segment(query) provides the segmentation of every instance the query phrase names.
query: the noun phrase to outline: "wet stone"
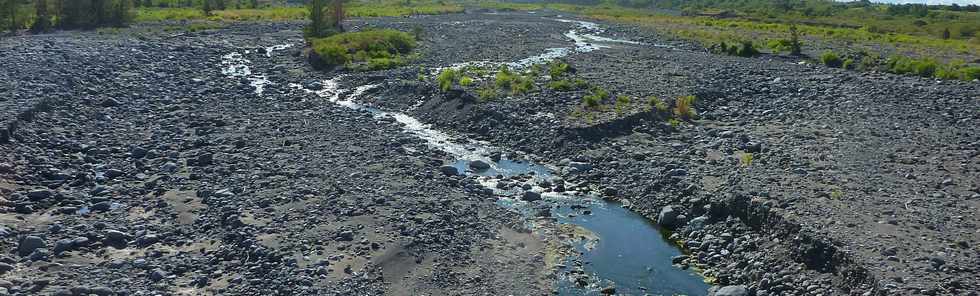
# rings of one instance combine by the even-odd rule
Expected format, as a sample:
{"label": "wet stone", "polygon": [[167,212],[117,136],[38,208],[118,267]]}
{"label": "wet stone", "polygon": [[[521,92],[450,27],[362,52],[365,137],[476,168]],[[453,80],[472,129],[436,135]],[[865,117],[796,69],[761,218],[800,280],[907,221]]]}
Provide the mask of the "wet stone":
{"label": "wet stone", "polygon": [[43,239],[37,236],[27,236],[23,238],[18,246],[18,255],[25,256],[29,255],[38,249],[46,247],[46,244]]}

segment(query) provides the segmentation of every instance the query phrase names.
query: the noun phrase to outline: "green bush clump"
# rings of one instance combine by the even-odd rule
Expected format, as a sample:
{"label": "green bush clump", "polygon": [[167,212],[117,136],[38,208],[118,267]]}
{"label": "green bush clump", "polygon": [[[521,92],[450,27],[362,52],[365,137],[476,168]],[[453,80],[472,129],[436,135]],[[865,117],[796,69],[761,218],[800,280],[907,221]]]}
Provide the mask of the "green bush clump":
{"label": "green bush clump", "polygon": [[562,79],[564,80],[559,80],[551,81],[547,84],[548,88],[557,91],[570,91],[575,88],[574,87],[571,81]]}
{"label": "green bush clump", "polygon": [[968,67],[960,69],[961,76],[960,79],[970,81],[980,79],[980,67]]}
{"label": "green bush clump", "polygon": [[499,88],[506,89],[510,89],[513,96],[532,91],[534,86],[532,77],[513,72],[505,66],[502,66],[495,75],[494,85]]}
{"label": "green bush clump", "polygon": [[496,73],[494,82],[497,87],[504,88],[509,88],[514,79],[515,74],[510,71],[510,69],[505,66],[501,66]]}
{"label": "green bush clump", "polygon": [[439,85],[440,90],[444,92],[449,91],[452,87],[459,79],[460,74],[457,70],[450,68],[443,70],[436,78]]}
{"label": "green bush clump", "polygon": [[393,57],[383,57],[373,58],[367,59],[367,64],[365,69],[370,70],[377,70],[390,69],[405,65],[406,63],[405,59],[400,56],[395,56]]}
{"label": "green bush clump", "polygon": [[849,70],[854,69],[854,62],[852,59],[848,58],[843,61],[842,66],[843,69],[847,69]]}
{"label": "green bush clump", "polygon": [[515,79],[511,84],[511,91],[513,95],[517,95],[529,92],[533,90],[534,86],[533,81],[530,77],[517,75]]}
{"label": "green bush clump", "polygon": [[841,59],[837,54],[832,51],[828,51],[823,52],[820,56],[820,61],[825,65],[831,67],[837,68],[842,67],[843,63]]}
{"label": "green bush clump", "polygon": [[570,65],[558,60],[554,60],[549,65],[549,74],[552,79],[555,79],[561,77],[567,73],[568,73],[570,69]]}
{"label": "green bush clump", "polygon": [[722,41],[718,46],[718,52],[734,56],[747,57],[751,57],[759,54],[759,52],[751,41],[743,41],[737,44],[728,44]]}
{"label": "green bush clump", "polygon": [[492,100],[496,98],[498,94],[498,92],[497,88],[490,85],[486,85],[477,89],[477,91],[476,91],[480,101],[488,101]]}
{"label": "green bush clump", "polygon": [[629,96],[624,95],[620,95],[616,97],[615,108],[616,113],[621,113],[625,111],[626,109],[630,104],[631,100]]}
{"label": "green bush clump", "polygon": [[789,52],[793,52],[793,42],[788,39],[775,39],[768,41],[767,45],[774,53]]}
{"label": "green bush clump", "polygon": [[583,103],[588,107],[597,107],[601,105],[601,102],[609,97],[609,93],[605,90],[601,88],[596,87],[591,90],[589,94],[583,97]]}
{"label": "green bush clump", "polygon": [[940,65],[936,71],[934,77],[942,79],[956,79],[968,81],[976,79],[980,79],[980,67],[973,67],[965,66],[962,61],[954,61],[947,64]]}
{"label": "green bush clump", "polygon": [[893,56],[887,60],[886,67],[889,72],[897,74],[911,74],[923,77],[932,77],[936,72],[939,67],[938,63],[934,60],[930,59],[917,59],[900,56]]}
{"label": "green bush clump", "polygon": [[366,68],[372,70],[385,69],[405,65],[404,55],[412,51],[416,46],[416,41],[410,34],[395,30],[385,29],[336,34],[325,38],[314,38],[310,39],[312,49],[319,58],[320,62],[328,66],[351,66],[356,69],[352,63],[359,63],[366,64]]}
{"label": "green bush clump", "polygon": [[464,87],[472,85],[472,84],[474,81],[471,77],[465,76],[463,76],[459,81],[459,85]]}
{"label": "green bush clump", "polygon": [[661,113],[664,113],[668,111],[669,107],[667,103],[655,96],[651,96],[648,100],[648,104],[651,109],[654,109]]}

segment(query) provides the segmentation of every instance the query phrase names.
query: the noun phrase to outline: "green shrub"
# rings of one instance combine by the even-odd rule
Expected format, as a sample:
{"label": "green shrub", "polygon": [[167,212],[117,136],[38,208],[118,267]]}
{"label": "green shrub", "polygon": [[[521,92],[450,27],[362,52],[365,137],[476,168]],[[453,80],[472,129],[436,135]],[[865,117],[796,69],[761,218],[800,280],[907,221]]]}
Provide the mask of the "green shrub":
{"label": "green shrub", "polygon": [[559,80],[551,81],[547,84],[548,88],[557,91],[570,91],[575,88],[574,87],[573,83],[571,81],[563,79],[564,80]]}
{"label": "green shrub", "polygon": [[849,70],[854,69],[854,62],[852,59],[848,58],[843,61],[842,66],[843,69],[847,69]]}
{"label": "green shrub", "polygon": [[511,91],[513,95],[518,95],[532,91],[534,86],[533,81],[530,77],[517,75],[511,84]]}
{"label": "green shrub", "polygon": [[344,65],[350,62],[351,56],[348,52],[348,49],[338,44],[322,44],[318,45],[314,45],[314,50],[318,56],[320,61],[328,65]]}
{"label": "green shrub", "polygon": [[494,85],[499,88],[506,89],[510,89],[513,95],[517,95],[529,92],[533,89],[534,86],[532,76],[529,72],[527,76],[512,72],[506,66],[502,66],[495,75]]}
{"label": "green shrub", "polygon": [[973,67],[965,66],[962,61],[954,61],[947,64],[940,65],[936,71],[934,77],[942,79],[956,79],[968,81],[976,79],[980,79],[980,67]]}
{"label": "green shrub", "polygon": [[459,81],[459,85],[464,87],[469,86],[473,83],[473,79],[472,78],[467,76],[463,76]]}
{"label": "green shrub", "polygon": [[843,63],[838,55],[832,51],[827,50],[820,55],[820,59],[821,63],[827,66],[837,68],[841,67]]}
{"label": "green shrub", "polygon": [[973,66],[975,67],[967,67],[960,69],[961,77],[962,80],[971,81],[973,80],[980,79],[980,67],[979,67]]}
{"label": "green shrub", "polygon": [[608,98],[609,96],[608,92],[601,88],[596,87],[591,90],[589,94],[583,97],[583,103],[588,107],[592,107],[592,108],[600,106],[602,101]]}
{"label": "green shrub", "polygon": [[479,98],[480,101],[488,101],[492,100],[496,98],[498,94],[498,92],[497,88],[496,88],[491,85],[486,85],[477,89],[477,94]]}
{"label": "green shrub", "polygon": [[653,96],[651,96],[648,100],[648,104],[651,109],[654,109],[661,113],[663,113],[667,112],[669,107],[666,102],[665,102],[657,97]]}
{"label": "green shrub", "polygon": [[425,82],[427,79],[427,74],[424,68],[423,67],[419,67],[419,70],[417,75],[417,79],[421,82]]}
{"label": "green shrub", "polygon": [[737,44],[732,44],[730,45],[724,42],[718,43],[719,53],[722,53],[734,56],[747,57],[751,57],[759,54],[759,52],[751,41],[743,41]]}
{"label": "green shrub", "polygon": [[516,74],[510,71],[506,66],[502,66],[497,72],[495,76],[495,85],[500,88],[510,88],[511,84],[515,79]]}
{"label": "green shrub", "polygon": [[768,41],[767,45],[774,53],[787,52],[793,52],[792,41],[787,39],[775,39]]}
{"label": "green shrub", "polygon": [[393,57],[387,57],[371,58],[367,59],[366,70],[377,70],[390,69],[405,65],[406,61],[400,56]]}
{"label": "green shrub", "polygon": [[876,55],[866,55],[862,57],[861,56],[860,64],[857,68],[862,71],[866,71],[874,69],[878,67],[879,61],[878,63],[879,57],[879,56],[875,54]]}
{"label": "green shrub", "polygon": [[896,74],[911,74],[923,77],[932,77],[936,72],[939,66],[935,60],[929,59],[916,59],[900,56],[893,56],[887,60],[886,65],[887,71]]}
{"label": "green shrub", "polygon": [[560,77],[567,73],[570,69],[569,64],[563,62],[558,60],[554,60],[549,65],[549,74],[552,79],[555,79]]}
{"label": "green shrub", "polygon": [[615,109],[616,113],[621,113],[626,110],[626,109],[629,105],[631,101],[630,97],[625,95],[620,95],[616,97]]}
{"label": "green shrub", "polygon": [[437,81],[439,85],[440,90],[444,92],[449,91],[452,87],[458,80],[460,75],[456,70],[451,68],[447,68],[442,71],[437,77]]}
{"label": "green shrub", "polygon": [[379,30],[371,30],[338,34],[324,38],[314,38],[310,39],[312,49],[320,58],[321,62],[329,66],[337,66],[352,63],[367,63],[366,68],[374,70],[383,69],[404,65],[404,59],[400,57],[410,52],[417,46],[415,40],[410,34],[391,29],[383,29]]}
{"label": "green shrub", "polygon": [[750,166],[753,163],[754,159],[754,155],[751,153],[746,152],[741,154],[739,158],[742,165],[746,167]]}

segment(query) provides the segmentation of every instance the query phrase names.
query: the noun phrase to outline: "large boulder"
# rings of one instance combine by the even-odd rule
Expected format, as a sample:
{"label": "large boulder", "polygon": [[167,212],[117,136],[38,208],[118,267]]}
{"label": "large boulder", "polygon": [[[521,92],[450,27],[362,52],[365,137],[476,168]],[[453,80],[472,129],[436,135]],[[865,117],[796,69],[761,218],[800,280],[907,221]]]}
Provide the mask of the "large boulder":
{"label": "large boulder", "polygon": [[677,222],[677,218],[680,213],[671,206],[665,206],[660,212],[657,219],[657,223],[664,227],[670,228],[674,227]]}
{"label": "large boulder", "polygon": [[449,165],[444,165],[439,167],[439,171],[443,174],[447,176],[454,176],[459,175],[459,172],[457,168],[453,166]]}
{"label": "large boulder", "polygon": [[29,255],[36,250],[41,248],[45,248],[46,244],[44,240],[37,236],[25,236],[20,242],[17,249],[20,256],[25,256]]}
{"label": "large boulder", "polygon": [[489,169],[491,166],[487,163],[481,160],[475,160],[469,163],[469,167],[475,171],[483,171]]}
{"label": "large boulder", "polygon": [[527,191],[522,195],[521,200],[528,201],[532,201],[541,200],[541,194],[537,192],[531,191]]}
{"label": "large boulder", "polygon": [[750,291],[744,286],[738,285],[740,286],[725,286],[718,289],[711,295],[715,296],[748,296]]}

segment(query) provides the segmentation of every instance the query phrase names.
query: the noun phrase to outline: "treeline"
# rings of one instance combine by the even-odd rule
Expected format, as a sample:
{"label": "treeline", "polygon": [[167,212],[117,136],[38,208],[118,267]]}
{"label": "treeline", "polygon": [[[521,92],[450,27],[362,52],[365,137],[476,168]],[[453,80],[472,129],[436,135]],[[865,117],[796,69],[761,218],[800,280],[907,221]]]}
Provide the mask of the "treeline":
{"label": "treeline", "polygon": [[[887,4],[873,3],[867,0],[855,1],[809,0],[606,0],[622,6],[641,8],[655,8],[685,10],[721,9],[734,10],[749,13],[783,13],[793,11],[806,16],[832,16],[842,11],[854,8],[870,8],[885,4],[887,13],[891,15],[903,15],[921,17],[927,16],[930,11],[936,11],[940,10],[951,11],[977,12],[980,7],[974,4],[962,6],[956,4],[946,5],[904,4]],[[557,0],[552,2],[569,2],[577,4],[587,4],[595,0]]]}
{"label": "treeline", "polygon": [[29,29],[34,32],[43,32],[56,28],[67,29],[90,28],[113,26],[125,26],[133,20],[132,10],[134,2],[130,0],[0,0],[0,5],[3,9],[0,19],[6,29],[12,31],[24,29]]}
{"label": "treeline", "polygon": [[283,4],[287,2],[283,0],[134,0],[135,7],[160,8],[180,8],[197,7],[202,9],[207,8],[218,10],[222,10],[232,8],[238,9],[245,8],[258,8],[274,4]]}
{"label": "treeline", "polygon": [[283,0],[0,0],[0,32],[5,30],[14,31],[29,29],[33,32],[43,32],[55,29],[89,29],[101,27],[120,27],[127,26],[134,18],[134,8],[142,7],[151,8],[165,8],[194,7],[202,9],[208,14],[213,10],[221,10],[233,8],[258,8],[280,2],[284,4]]}

